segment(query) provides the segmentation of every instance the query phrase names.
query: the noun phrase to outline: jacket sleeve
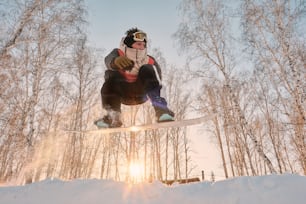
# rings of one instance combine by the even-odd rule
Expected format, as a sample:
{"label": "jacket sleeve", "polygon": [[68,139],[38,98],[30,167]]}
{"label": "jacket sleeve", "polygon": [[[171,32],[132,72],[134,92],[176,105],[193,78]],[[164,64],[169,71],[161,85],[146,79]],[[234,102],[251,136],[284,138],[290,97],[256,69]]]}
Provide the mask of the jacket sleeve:
{"label": "jacket sleeve", "polygon": [[154,60],[154,64],[153,65],[156,69],[161,80],[162,78],[162,73],[161,68],[157,62],[155,58],[149,55],[149,57],[150,57]]}
{"label": "jacket sleeve", "polygon": [[113,49],[105,58],[104,61],[107,68],[107,69],[112,70],[116,69],[115,68],[114,66],[113,68],[113,62],[115,58],[119,56],[118,49],[119,48],[117,48]]}

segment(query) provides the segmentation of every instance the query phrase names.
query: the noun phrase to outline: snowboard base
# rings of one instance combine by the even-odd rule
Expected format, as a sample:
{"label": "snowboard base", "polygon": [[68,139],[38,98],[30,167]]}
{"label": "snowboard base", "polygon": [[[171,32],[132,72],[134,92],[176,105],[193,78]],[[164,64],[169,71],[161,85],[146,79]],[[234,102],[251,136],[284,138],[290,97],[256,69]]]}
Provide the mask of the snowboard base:
{"label": "snowboard base", "polygon": [[[200,124],[212,118],[210,117],[212,116],[203,116],[205,117],[200,117],[192,119],[186,119],[178,121],[172,121],[164,122],[149,124],[145,124],[130,126],[126,127],[110,128],[104,128],[93,130],[82,131],[82,133],[89,134],[107,134],[114,133],[131,132],[135,132],[148,130],[161,129],[169,128],[174,127],[184,127],[193,125]],[[79,131],[74,131],[77,132]]]}

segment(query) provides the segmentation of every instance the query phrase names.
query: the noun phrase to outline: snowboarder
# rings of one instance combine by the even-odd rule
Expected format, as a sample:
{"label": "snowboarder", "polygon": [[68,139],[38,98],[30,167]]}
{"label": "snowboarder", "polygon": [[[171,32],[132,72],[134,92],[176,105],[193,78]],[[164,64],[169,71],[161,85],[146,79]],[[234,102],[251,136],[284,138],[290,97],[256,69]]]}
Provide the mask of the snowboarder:
{"label": "snowboarder", "polygon": [[98,119],[95,123],[99,128],[113,128],[122,126],[122,122],[120,117],[121,113],[121,104],[130,105],[135,105],[144,103],[149,99],[154,108],[157,119],[157,122],[174,121],[174,114],[168,107],[165,98],[160,95],[162,86],[161,81],[161,71],[160,67],[154,58],[147,54],[147,34],[138,28],[132,28],[126,31],[126,36],[122,38],[119,48],[113,49],[105,58],[105,62],[107,69],[105,72],[105,81],[101,89],[102,107],[106,110],[107,114],[102,118]]}

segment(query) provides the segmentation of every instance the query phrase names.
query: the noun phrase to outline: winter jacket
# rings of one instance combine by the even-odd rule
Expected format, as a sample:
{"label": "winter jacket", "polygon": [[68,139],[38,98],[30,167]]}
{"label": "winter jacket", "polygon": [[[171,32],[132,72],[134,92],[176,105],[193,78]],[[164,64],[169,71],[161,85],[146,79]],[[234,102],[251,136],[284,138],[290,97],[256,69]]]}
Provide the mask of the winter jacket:
{"label": "winter jacket", "polygon": [[[111,51],[105,58],[105,64],[108,70],[119,71],[125,78],[127,82],[134,82],[137,80],[138,72],[142,65],[147,64],[151,64],[159,76],[160,80],[161,78],[161,68],[153,57],[146,54],[146,49],[142,51],[143,50],[138,50],[131,48],[126,47],[122,42],[120,48],[116,48]],[[114,67],[112,62],[113,62],[115,58],[122,55],[126,56],[135,62],[135,66],[130,70],[119,70]],[[138,52],[142,52],[142,56],[141,61],[140,59],[139,61],[137,56]]]}

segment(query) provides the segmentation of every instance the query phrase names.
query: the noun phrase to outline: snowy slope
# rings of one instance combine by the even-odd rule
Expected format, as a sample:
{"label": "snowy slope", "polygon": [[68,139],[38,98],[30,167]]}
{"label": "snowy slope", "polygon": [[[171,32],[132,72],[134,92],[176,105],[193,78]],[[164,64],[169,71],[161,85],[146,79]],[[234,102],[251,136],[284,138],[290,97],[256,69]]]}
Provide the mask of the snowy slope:
{"label": "snowy slope", "polygon": [[159,182],[131,185],[124,183],[107,180],[76,180],[70,181],[52,180],[48,180],[23,186],[12,187],[0,187],[0,204],[103,204],[119,204],[123,203],[136,204],[169,204],[173,203],[178,204],[198,204],[202,203],[217,204],[306,204],[306,177],[297,175],[287,174],[282,175],[274,175],[254,177],[242,177],[216,182],[200,182],[181,185],[177,184],[169,187]]}

